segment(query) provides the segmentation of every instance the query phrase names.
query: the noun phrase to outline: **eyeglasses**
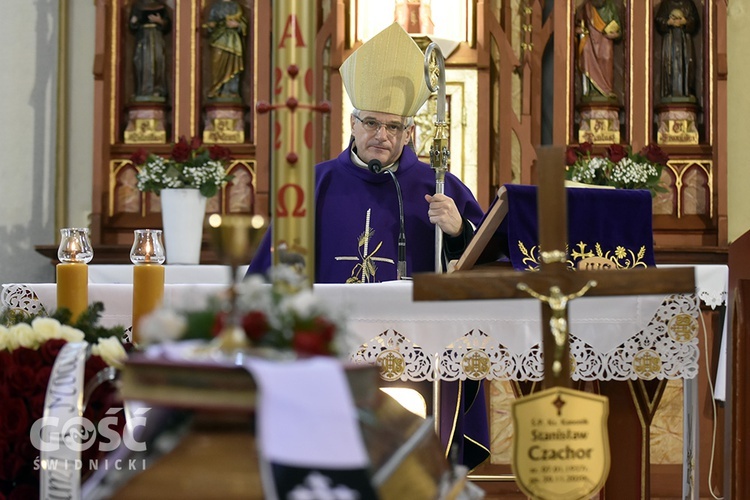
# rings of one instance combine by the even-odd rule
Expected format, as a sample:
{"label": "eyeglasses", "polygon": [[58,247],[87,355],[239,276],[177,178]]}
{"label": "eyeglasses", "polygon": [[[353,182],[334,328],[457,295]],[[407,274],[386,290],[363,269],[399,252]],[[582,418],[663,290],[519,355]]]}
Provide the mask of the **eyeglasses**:
{"label": "eyeglasses", "polygon": [[361,122],[365,130],[370,133],[377,133],[382,126],[389,136],[396,136],[404,131],[406,127],[400,123],[383,123],[372,118],[367,118],[363,119],[356,115],[353,116]]}

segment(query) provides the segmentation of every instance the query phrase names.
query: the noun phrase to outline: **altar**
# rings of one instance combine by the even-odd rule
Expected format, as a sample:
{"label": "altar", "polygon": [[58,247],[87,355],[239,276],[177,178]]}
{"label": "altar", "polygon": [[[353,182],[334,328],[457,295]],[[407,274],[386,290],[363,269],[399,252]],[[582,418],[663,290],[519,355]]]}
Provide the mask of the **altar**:
{"label": "altar", "polygon": [[[423,382],[442,380],[539,381],[542,377],[539,305],[534,299],[461,301],[455,302],[413,302],[411,281],[400,281],[360,286],[323,284],[313,286],[316,295],[345,311],[350,336],[348,357],[355,362],[380,364],[382,378],[388,381]],[[601,297],[582,298],[571,303],[570,311],[571,351],[574,381],[596,381],[673,380],[685,384],[685,394],[693,394],[701,357],[700,307],[723,305],[726,292],[726,266],[698,266],[696,270],[696,295]],[[128,284],[89,283],[89,300],[103,302],[105,307],[101,322],[103,326],[130,326],[132,286]],[[3,284],[2,305],[32,312],[51,311],[56,307],[56,284]],[[204,307],[208,298],[225,291],[227,286],[216,283],[175,283],[165,285],[164,305],[177,309],[198,309]],[[685,419],[694,425],[685,429],[684,448],[695,447],[698,428],[694,419]],[[685,397],[687,415],[696,413],[697,399]]]}
{"label": "altar", "polygon": [[[393,355],[403,360],[403,370],[385,369],[382,374],[385,380],[419,381],[481,379],[542,380],[539,304],[533,299],[460,301],[453,303],[413,302],[411,281],[400,281],[360,286],[316,283],[313,293],[345,311],[350,335],[350,356],[353,361],[393,366]],[[573,380],[691,379],[696,376],[698,368],[698,301],[694,295],[581,298],[570,305],[571,350],[575,365]],[[100,321],[103,326],[131,326],[132,284],[89,284],[89,301],[101,301],[105,307]],[[56,284],[3,284],[2,305],[31,312],[52,311],[56,306]],[[166,284],[163,303],[168,308],[192,310],[204,307],[208,298],[224,292],[227,287],[217,284]],[[385,356],[392,359],[384,364]]]}

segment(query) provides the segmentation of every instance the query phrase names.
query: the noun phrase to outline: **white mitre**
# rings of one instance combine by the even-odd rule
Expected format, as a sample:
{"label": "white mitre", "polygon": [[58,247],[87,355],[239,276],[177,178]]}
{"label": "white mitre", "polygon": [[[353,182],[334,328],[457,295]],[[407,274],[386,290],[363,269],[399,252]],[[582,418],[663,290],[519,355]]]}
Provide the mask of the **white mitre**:
{"label": "white mitre", "polygon": [[360,47],[345,60],[339,70],[346,90],[352,104],[356,109],[392,114],[407,117],[414,116],[430,95],[424,76],[424,54],[414,41],[399,24],[395,22]]}

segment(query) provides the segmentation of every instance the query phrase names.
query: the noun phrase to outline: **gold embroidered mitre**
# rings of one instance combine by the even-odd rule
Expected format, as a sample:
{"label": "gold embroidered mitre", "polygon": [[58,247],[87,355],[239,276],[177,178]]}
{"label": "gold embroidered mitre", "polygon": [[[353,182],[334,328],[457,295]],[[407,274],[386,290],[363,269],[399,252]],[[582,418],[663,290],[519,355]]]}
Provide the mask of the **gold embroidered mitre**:
{"label": "gold embroidered mitre", "polygon": [[346,59],[339,70],[348,95],[353,106],[359,110],[386,113],[409,117],[414,116],[430,95],[424,76],[424,55],[418,46],[399,24],[394,22],[391,26],[382,31],[360,47]]}

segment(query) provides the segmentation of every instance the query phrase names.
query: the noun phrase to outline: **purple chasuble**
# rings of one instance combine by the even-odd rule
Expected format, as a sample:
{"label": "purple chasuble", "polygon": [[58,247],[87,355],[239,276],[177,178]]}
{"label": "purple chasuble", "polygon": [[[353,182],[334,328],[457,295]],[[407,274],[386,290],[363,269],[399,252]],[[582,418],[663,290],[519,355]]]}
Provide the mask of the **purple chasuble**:
{"label": "purple chasuble", "polygon": [[[316,165],[316,237],[316,283],[382,282],[396,279],[396,266],[398,258],[399,206],[395,184],[388,173],[375,174],[353,163],[349,147],[336,158]],[[429,222],[428,213],[429,205],[423,195],[435,193],[435,174],[428,164],[419,161],[411,147],[404,147],[396,173],[402,192],[405,223],[407,276],[422,272],[434,272],[435,236],[435,225]],[[470,190],[454,175],[448,172],[445,177],[445,194],[453,199],[462,216],[477,225],[483,216],[483,212]],[[248,274],[265,273],[271,265],[271,230],[264,237],[248,270]]]}

